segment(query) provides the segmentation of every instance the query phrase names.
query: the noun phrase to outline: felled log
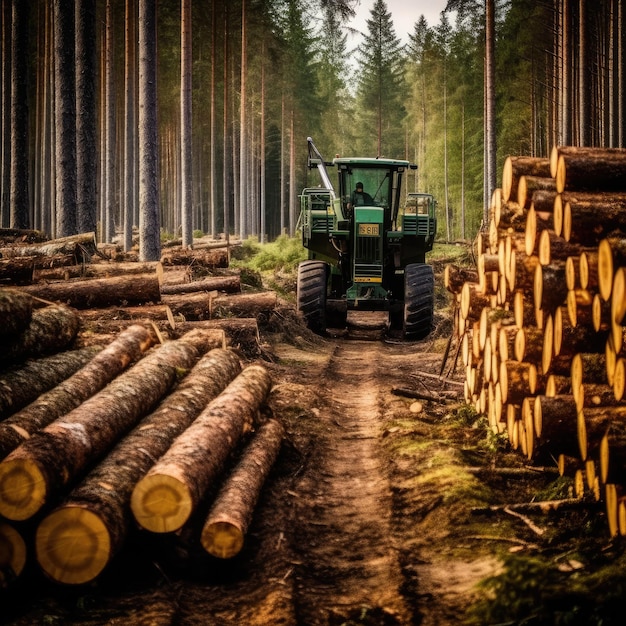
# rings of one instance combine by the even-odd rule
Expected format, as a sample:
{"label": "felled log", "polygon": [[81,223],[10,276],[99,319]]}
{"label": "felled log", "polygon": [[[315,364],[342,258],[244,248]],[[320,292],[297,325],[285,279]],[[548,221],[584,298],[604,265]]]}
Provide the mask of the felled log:
{"label": "felled log", "polygon": [[241,292],[241,287],[240,276],[238,274],[229,276],[216,276],[204,279],[180,284],[161,285],[161,294],[180,294],[198,292],[205,292],[218,291],[230,293]]}
{"label": "felled log", "polygon": [[555,262],[547,266],[537,265],[535,269],[533,296],[535,308],[548,312],[554,311],[558,307],[562,305],[566,300],[567,294],[567,286],[565,278],[565,262]]}
{"label": "felled log", "polygon": [[231,558],[240,552],[263,486],[278,455],[284,435],[284,428],[278,420],[271,419],[260,426],[252,441],[244,451],[235,468],[221,488],[210,510],[201,533],[201,544],[208,553],[219,558]]}
{"label": "felled log", "polygon": [[619,231],[626,234],[626,193],[603,191],[599,192],[567,192],[562,195],[563,205],[563,230],[562,234],[565,240],[588,246],[597,246],[602,239],[612,233]]}
{"label": "felled log", "polygon": [[151,411],[174,383],[181,372],[192,367],[203,349],[209,349],[199,330],[177,341],[167,342],[152,351],[126,372],[116,378],[102,390],[62,417],[56,420],[25,441],[0,463],[0,514],[10,520],[25,520],[33,516],[46,504],[50,504],[86,467],[99,459],[146,414]]}
{"label": "felled log", "polygon": [[32,318],[33,304],[32,297],[19,291],[14,289],[0,288],[0,342],[12,338],[17,334],[24,332],[29,326]]}
{"label": "felled log", "polygon": [[30,323],[26,330],[11,340],[6,341],[0,354],[0,367],[28,359],[60,351],[70,346],[75,339],[79,329],[79,319],[76,310],[61,304],[47,306],[33,311]]}
{"label": "felled log", "polygon": [[519,178],[517,194],[517,202],[522,209],[530,209],[532,202],[533,194],[537,191],[552,192],[556,192],[556,188],[555,179],[549,176],[541,176],[523,175]]}
{"label": "felled log", "polygon": [[536,391],[538,378],[536,365],[532,363],[515,361],[516,360],[503,360],[500,364],[500,369],[499,373],[502,398],[503,403],[520,404],[524,398],[530,395],[534,395]]}
{"label": "felled log", "polygon": [[453,264],[447,264],[444,269],[444,286],[450,293],[459,294],[465,282],[478,282],[478,273],[476,269],[463,267]]}
{"label": "felled log", "polygon": [[0,521],[0,589],[7,588],[20,576],[26,564],[27,556],[27,548],[26,543],[20,532],[13,526],[5,522]]}
{"label": "felled log", "polygon": [[616,236],[606,238],[601,241],[598,246],[597,275],[598,273],[598,290],[603,300],[608,301],[611,295],[615,273],[617,268],[626,266],[626,237]]}
{"label": "felled log", "polygon": [[569,394],[561,394],[563,395],[550,396],[540,395],[536,397],[533,407],[533,416],[534,426],[537,437],[541,437],[544,430],[544,424],[551,423],[556,421],[568,424],[572,431],[574,431],[577,412],[577,406],[573,395]]}
{"label": "felled log", "polygon": [[24,258],[4,259],[0,258],[0,283],[10,285],[22,285],[29,284],[32,280],[35,269],[34,258]]}
{"label": "felled log", "polygon": [[600,477],[601,483],[609,483],[626,484],[626,429],[623,422],[615,420],[609,426],[603,436],[600,444],[599,455]]}
{"label": "felled log", "polygon": [[619,352],[622,347],[624,331],[624,326],[626,322],[626,266],[617,269],[614,277],[611,297],[610,316],[610,329],[611,337],[615,351]]}
{"label": "felled log", "polygon": [[5,228],[0,228],[0,242],[4,243],[20,243],[24,244],[29,243],[39,243],[47,241],[48,239],[44,233],[40,231],[31,229]]}
{"label": "felled log", "polygon": [[42,394],[68,378],[78,370],[84,366],[101,350],[103,346],[95,345],[76,350],[70,350],[46,357],[30,360],[19,367],[7,370],[0,377],[0,420],[5,418],[26,406]]}
{"label": "felled log", "polygon": [[247,431],[251,430],[257,413],[268,395],[271,387],[271,377],[266,369],[257,365],[251,365],[244,369],[222,393],[212,401],[188,429],[172,445],[159,461],[136,485],[131,496],[131,509],[136,520],[145,529],[159,533],[179,530],[188,519],[224,466],[226,461]]}
{"label": "felled log", "polygon": [[122,262],[102,261],[64,267],[35,269],[33,278],[33,282],[48,281],[55,281],[68,280],[74,278],[103,278],[122,275],[149,274],[155,274],[161,278],[164,272],[161,262]]}
{"label": "felled log", "polygon": [[527,156],[508,156],[505,160],[502,173],[502,200],[506,202],[516,197],[518,188],[519,181],[521,176],[525,175],[546,177],[551,176],[550,169],[550,160],[546,158]]}
{"label": "felled log", "polygon": [[166,266],[171,265],[200,266],[213,269],[216,268],[226,268],[229,264],[229,260],[228,253],[226,249],[221,248],[212,250],[208,249],[196,250],[170,249],[163,251],[161,258],[161,263]]}
{"label": "felled log", "polygon": [[555,179],[557,192],[561,193],[566,190],[615,191],[626,191],[626,148],[607,148],[579,149],[569,148],[566,152],[562,151],[558,156]]}
{"label": "felled log", "polygon": [[71,411],[103,388],[125,369],[153,344],[155,338],[148,329],[139,325],[134,325],[124,331],[105,348],[97,353],[90,361],[68,378],[30,403],[22,409],[0,423],[0,459],[4,458],[24,441],[56,419]]}
{"label": "felled log", "polygon": [[155,274],[150,274],[113,276],[108,278],[92,279],[82,279],[48,283],[42,283],[26,286],[21,288],[24,292],[45,300],[66,303],[78,309],[99,308],[115,305],[136,304],[161,301],[159,277]]}
{"label": "felled log", "polygon": [[214,348],[202,358],[171,394],[164,399],[155,411],[145,418],[109,452],[103,461],[91,471],[54,511],[45,517],[38,527],[36,534],[36,558],[46,574],[59,583],[82,584],[97,577],[121,548],[130,528],[129,503],[134,486],[203,410],[241,371],[239,360],[233,351]]}
{"label": "felled log", "polygon": [[47,241],[38,245],[30,245],[6,247],[0,248],[0,256],[7,258],[30,256],[40,257],[41,256],[70,255],[74,256],[76,262],[88,262],[92,255],[96,253],[96,245],[95,232],[79,234]]}
{"label": "felled log", "polygon": [[580,451],[580,455],[583,460],[587,459],[591,451],[595,452],[599,451],[602,439],[610,427],[626,420],[626,405],[619,405],[610,407],[586,407],[580,410],[577,415],[577,424],[578,442]]}

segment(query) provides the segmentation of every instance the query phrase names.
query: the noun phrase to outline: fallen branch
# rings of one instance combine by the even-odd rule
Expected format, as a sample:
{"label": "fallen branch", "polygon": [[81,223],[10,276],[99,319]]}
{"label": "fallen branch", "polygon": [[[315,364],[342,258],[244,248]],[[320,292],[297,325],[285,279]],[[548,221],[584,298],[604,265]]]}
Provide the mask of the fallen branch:
{"label": "fallen branch", "polygon": [[473,507],[470,511],[474,514],[486,514],[498,512],[523,511],[526,512],[535,512],[548,513],[552,511],[583,509],[593,509],[600,508],[602,503],[574,498],[566,498],[568,499],[546,501],[542,501],[497,505],[492,505],[485,507]]}
{"label": "fallen branch", "polygon": [[422,399],[437,402],[444,403],[451,400],[457,400],[459,395],[455,392],[448,392],[444,391],[435,393],[424,391],[420,391],[399,387],[393,387],[390,392],[395,395],[411,398]]}

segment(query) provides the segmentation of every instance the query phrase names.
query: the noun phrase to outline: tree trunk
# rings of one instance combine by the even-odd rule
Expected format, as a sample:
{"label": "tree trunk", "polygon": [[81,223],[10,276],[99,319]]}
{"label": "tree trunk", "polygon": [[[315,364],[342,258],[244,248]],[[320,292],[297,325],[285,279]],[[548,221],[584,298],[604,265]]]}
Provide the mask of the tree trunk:
{"label": "tree trunk", "polygon": [[240,552],[258,500],[263,486],[278,455],[284,435],[284,428],[280,422],[272,419],[261,425],[251,442],[243,453],[237,465],[220,490],[210,510],[202,530],[201,539],[202,546],[209,554],[221,558],[231,558]]}
{"label": "tree trunk", "polygon": [[131,508],[137,522],[145,529],[159,533],[175,531],[182,527],[223,468],[226,461],[245,433],[251,429],[259,409],[268,396],[271,386],[270,374],[262,366],[250,365],[219,396],[212,401],[182,436],[178,438],[159,461],[135,487],[131,499]]}
{"label": "tree trunk", "polygon": [[7,364],[63,350],[73,342],[78,333],[79,317],[75,311],[64,305],[52,305],[33,311],[29,327],[12,341],[7,342],[0,356],[0,367],[6,366]]}
{"label": "tree trunk", "polygon": [[503,201],[506,202],[517,197],[519,180],[523,176],[550,177],[550,160],[545,158],[526,156],[508,156],[505,161],[502,172],[502,193]]}
{"label": "tree trunk", "polygon": [[[205,355],[170,395],[166,397],[155,411],[143,419],[69,495],[58,508],[46,517],[38,527],[36,538],[37,558],[44,571],[55,581],[70,584],[81,584],[95,579],[120,549],[129,530],[131,521],[128,511],[131,494],[135,485],[203,410],[241,371],[239,359],[234,352],[216,348]],[[71,542],[64,541],[71,536]]]}
{"label": "tree trunk", "polygon": [[227,249],[214,249],[176,250],[165,250],[160,258],[164,266],[175,265],[186,265],[196,267],[204,267],[210,269],[229,267],[229,257]]}
{"label": "tree trunk", "polygon": [[98,279],[72,280],[45,284],[41,283],[27,286],[21,288],[24,292],[36,297],[50,301],[65,302],[78,309],[100,308],[109,306],[157,302],[161,301],[159,279],[156,273],[143,275],[119,276]]}
{"label": "tree trunk", "polygon": [[11,289],[6,289],[2,288],[0,291],[0,338],[3,342],[26,330],[31,323],[33,310],[33,300],[31,296],[20,291]]}
{"label": "tree trunk", "polygon": [[84,262],[89,262],[92,255],[96,253],[97,248],[96,246],[95,233],[91,232],[54,239],[38,245],[25,245],[6,247],[0,248],[0,255],[4,258],[11,258],[21,256],[35,256],[33,257],[60,255],[73,255],[77,263]]}
{"label": "tree trunk", "polygon": [[517,404],[521,404],[524,398],[535,394],[537,385],[537,367],[532,363],[507,360],[501,362],[499,372],[500,384],[502,399],[503,403]]}
{"label": "tree trunk", "polygon": [[27,562],[27,548],[26,543],[20,532],[13,526],[5,522],[0,521],[0,590],[7,588],[20,576]]}
{"label": "tree trunk", "polygon": [[556,178],[556,190],[560,193],[566,190],[586,191],[626,191],[626,148],[620,149],[597,148],[594,152],[588,150],[582,151],[562,153],[558,158]]}
{"label": "tree trunk", "polygon": [[0,459],[5,457],[24,441],[56,419],[70,412],[107,385],[133,362],[140,358],[145,351],[153,344],[154,339],[152,334],[145,326],[133,325],[124,331],[110,344],[93,357],[91,361],[71,376],[12,416],[0,423]]}
{"label": "tree trunk", "polygon": [[610,298],[615,274],[617,268],[626,266],[626,236],[611,236],[600,241],[598,248],[598,259],[597,263],[598,281],[598,290],[603,300],[607,302]]}
{"label": "tree trunk", "polygon": [[626,193],[608,192],[593,193],[577,192],[563,193],[563,237],[568,241],[588,246],[597,246],[602,239],[616,230],[626,234]]}
{"label": "tree trunk", "polygon": [[191,333],[180,340],[167,342],[147,355],[129,370],[116,378],[102,390],[65,415],[53,422],[24,442],[0,463],[0,514],[11,520],[24,520],[34,516],[45,504],[49,504],[90,464],[103,457],[117,441],[137,423],[141,417],[151,411],[180,375],[180,370],[190,369],[207,345],[201,332]]}
{"label": "tree trunk", "polygon": [[202,280],[194,281],[182,284],[161,285],[161,294],[179,294],[203,291],[219,291],[232,293],[241,291],[240,275],[233,275],[231,276],[215,276],[206,278]]}
{"label": "tree trunk", "polygon": [[[151,262],[143,263],[132,261],[130,262],[107,262],[83,264],[67,267],[36,269],[33,278],[33,282],[52,281],[64,281],[74,278],[102,278],[116,276],[126,276],[140,274],[156,274],[160,280],[165,282],[166,278],[161,262]],[[178,277],[177,271],[172,272]]]}
{"label": "tree trunk", "polygon": [[547,192],[556,192],[555,178],[526,175],[520,176],[517,193],[517,201],[522,210],[530,208],[533,203],[533,199],[534,193],[538,191]]}
{"label": "tree trunk", "polygon": [[[39,359],[34,359],[29,361],[21,367],[5,371],[0,378],[0,420],[4,419],[32,402],[42,394],[56,386],[71,376],[78,370],[83,367],[100,352],[103,346],[90,346],[77,350],[67,351]],[[0,423],[0,433],[2,427]]]}

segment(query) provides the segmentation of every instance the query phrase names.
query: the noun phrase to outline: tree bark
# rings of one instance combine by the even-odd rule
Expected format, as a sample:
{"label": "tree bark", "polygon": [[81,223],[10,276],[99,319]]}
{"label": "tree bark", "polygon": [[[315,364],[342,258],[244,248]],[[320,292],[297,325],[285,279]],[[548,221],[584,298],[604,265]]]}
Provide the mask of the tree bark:
{"label": "tree bark", "polygon": [[550,171],[550,160],[546,158],[526,156],[508,156],[504,163],[502,173],[502,195],[504,203],[516,197],[519,183],[520,177],[526,175],[532,176],[547,177],[551,176]]}
{"label": "tree bark", "polygon": [[182,370],[190,369],[203,351],[207,349],[206,340],[200,331],[190,333],[180,340],[167,342],[153,351],[99,392],[25,441],[0,463],[0,514],[10,520],[25,520],[33,516],[46,504],[50,503],[92,463],[103,457],[116,442],[153,408],[174,383]]}
{"label": "tree bark", "polygon": [[522,175],[519,180],[517,194],[517,202],[522,209],[529,209],[533,203],[533,196],[536,191],[549,192],[556,192],[555,178],[529,175]]}
{"label": "tree bark", "polygon": [[0,459],[5,457],[24,441],[56,419],[68,413],[102,389],[144,353],[154,342],[153,334],[145,327],[138,325],[133,325],[120,334],[114,341],[96,355],[82,368],[12,416],[0,423]]}
{"label": "tree bark", "polygon": [[626,148],[618,149],[599,148],[596,152],[586,151],[570,152],[562,154],[558,157],[557,170],[555,178],[557,192],[570,191],[626,191]]}
{"label": "tree bark", "polygon": [[[198,267],[196,266],[205,267],[210,269],[219,268],[226,268],[229,264],[229,255],[227,249],[222,249],[209,250],[203,249],[185,250],[173,249],[164,251],[161,257],[161,261],[165,266],[174,265],[184,265]],[[225,243],[220,245],[226,245]]]}
{"label": "tree bark", "polygon": [[68,378],[85,365],[102,350],[102,346],[90,346],[79,350],[67,351],[39,359],[29,361],[19,368],[10,369],[2,373],[0,380],[0,421],[31,403],[42,394],[56,386]]}
{"label": "tree bark", "polygon": [[588,246],[597,246],[603,238],[616,231],[626,233],[626,193],[610,192],[591,193],[587,192],[570,192],[562,194],[563,200],[563,237],[568,241]]}
{"label": "tree bark", "polygon": [[5,258],[10,258],[24,256],[31,256],[38,257],[43,256],[66,255],[73,255],[77,262],[89,262],[92,255],[96,253],[96,242],[94,233],[90,232],[53,239],[39,245],[29,245],[5,247],[0,248],[0,255]]}
{"label": "tree bark", "polygon": [[237,465],[220,490],[210,510],[201,534],[202,547],[210,554],[220,558],[231,558],[240,552],[258,500],[263,486],[278,455],[284,435],[284,428],[280,422],[272,419],[261,425],[251,442],[243,453]]}
{"label": "tree bark", "polygon": [[266,369],[257,365],[250,365],[218,396],[212,401],[182,436],[178,438],[159,461],[135,487],[131,499],[131,508],[137,522],[145,529],[159,533],[175,531],[182,527],[222,470],[226,461],[245,433],[252,428],[257,412],[268,396],[271,386],[271,378]]}
{"label": "tree bark", "polygon": [[465,282],[478,282],[478,271],[474,268],[467,268],[451,264],[447,264],[444,269],[444,286],[450,293],[459,294]]}
{"label": "tree bark", "polygon": [[181,284],[161,285],[161,294],[177,294],[190,293],[204,291],[219,291],[231,293],[241,292],[241,284],[239,275],[234,275],[230,276],[215,276],[204,279]]}
{"label": "tree bark", "polygon": [[31,296],[23,293],[19,290],[0,288],[0,339],[3,341],[25,331],[31,323],[33,311],[33,300]]}
{"label": "tree bark", "polygon": [[153,302],[159,302],[161,298],[159,279],[156,273],[150,274],[123,276],[114,276],[106,278],[64,281],[45,284],[41,283],[23,287],[20,290],[33,296],[50,301],[64,302],[78,309],[100,308],[117,305],[134,304]]}
{"label": "tree bark", "polygon": [[521,362],[513,360],[507,360],[500,363],[500,385],[503,403],[517,404],[521,404],[525,397],[535,394],[537,386],[537,369],[535,364],[526,362]]}
{"label": "tree bark", "polygon": [[0,356],[0,367],[27,359],[60,351],[69,346],[75,339],[78,333],[79,319],[76,311],[64,305],[51,305],[33,311],[31,322],[27,329],[11,341],[7,341]]}
{"label": "tree bark", "polygon": [[38,528],[36,536],[37,558],[45,573],[56,581],[69,584],[81,584],[95,579],[119,551],[131,526],[129,504],[132,491],[135,485],[203,410],[241,371],[239,359],[233,351],[214,348],[203,357],[170,395],[166,397],[155,411],[143,419],[67,497],[57,509],[44,518]]}

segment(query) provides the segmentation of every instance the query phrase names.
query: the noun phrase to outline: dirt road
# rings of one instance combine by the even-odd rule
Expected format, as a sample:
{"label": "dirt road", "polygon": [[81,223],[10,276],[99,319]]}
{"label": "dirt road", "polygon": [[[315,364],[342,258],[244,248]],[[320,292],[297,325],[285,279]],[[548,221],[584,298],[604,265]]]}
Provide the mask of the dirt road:
{"label": "dirt road", "polygon": [[[260,502],[242,554],[227,562],[210,558],[197,545],[197,527],[166,539],[134,534],[129,547],[97,583],[87,588],[58,589],[33,570],[14,591],[0,624],[113,624],[263,626],[284,624],[306,626],[352,624],[424,626],[456,623],[471,592],[471,585],[497,564],[477,559],[437,561],[433,538],[445,535],[446,529],[438,526],[427,534],[420,523],[442,497],[427,490],[420,504],[414,497],[422,492],[414,482],[421,468],[390,454],[389,442],[409,423],[411,444],[417,443],[436,414],[421,422],[409,410],[410,402],[391,393],[394,386],[415,386],[415,371],[438,371],[442,355],[426,351],[426,344],[395,344],[382,342],[374,331],[374,340],[329,339],[300,349],[286,343],[275,347],[276,362],[268,364],[275,383],[269,407],[286,425],[288,438]],[[447,410],[443,407],[431,407],[433,412]]]}

